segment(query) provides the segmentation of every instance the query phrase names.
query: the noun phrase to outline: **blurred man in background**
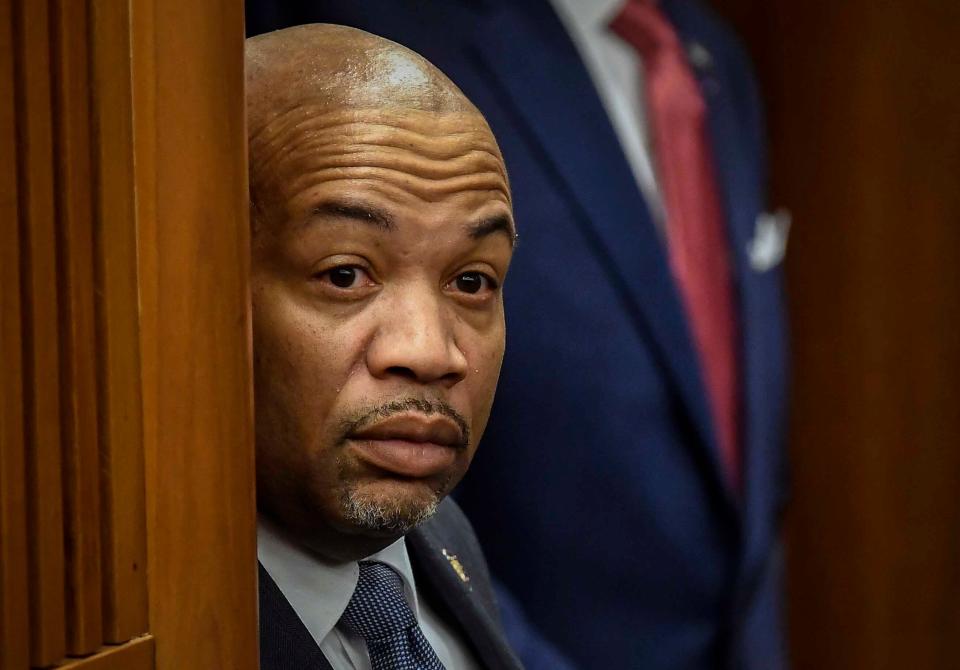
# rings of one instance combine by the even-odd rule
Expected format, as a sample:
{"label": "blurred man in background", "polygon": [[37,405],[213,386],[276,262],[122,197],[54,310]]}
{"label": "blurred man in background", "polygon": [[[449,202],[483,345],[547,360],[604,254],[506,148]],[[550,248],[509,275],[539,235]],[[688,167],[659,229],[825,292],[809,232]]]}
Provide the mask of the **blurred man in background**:
{"label": "blurred man in background", "polygon": [[[731,36],[696,0],[641,1],[531,0],[247,0],[250,34],[307,21],[329,21],[356,26],[411,46],[444,70],[481,109],[498,137],[511,176],[516,216],[525,231],[505,303],[512,319],[499,396],[488,427],[486,447],[458,492],[488,552],[493,569],[547,637],[584,668],[782,668],[780,518],[784,494],[784,333],[779,269],[786,229],[778,218],[764,215],[765,164],[761,110],[747,60]],[[511,630],[530,667],[541,663],[520,627]]]}

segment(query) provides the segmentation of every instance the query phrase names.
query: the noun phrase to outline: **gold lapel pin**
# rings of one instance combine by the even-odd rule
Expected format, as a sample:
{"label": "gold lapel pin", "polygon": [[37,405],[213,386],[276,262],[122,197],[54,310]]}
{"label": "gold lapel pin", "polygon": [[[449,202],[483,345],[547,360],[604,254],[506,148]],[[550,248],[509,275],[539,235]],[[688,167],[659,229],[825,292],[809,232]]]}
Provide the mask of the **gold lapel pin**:
{"label": "gold lapel pin", "polygon": [[450,553],[444,548],[442,550],[442,554],[447,560],[462,582],[466,583],[470,581],[469,577],[466,573],[462,564],[456,555]]}

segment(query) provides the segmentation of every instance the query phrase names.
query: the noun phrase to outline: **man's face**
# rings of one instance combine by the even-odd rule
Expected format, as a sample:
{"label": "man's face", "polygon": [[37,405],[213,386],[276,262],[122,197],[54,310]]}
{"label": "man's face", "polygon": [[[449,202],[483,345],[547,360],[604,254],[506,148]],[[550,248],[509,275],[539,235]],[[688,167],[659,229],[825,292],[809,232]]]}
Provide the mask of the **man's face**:
{"label": "man's face", "polygon": [[478,115],[408,111],[324,110],[304,105],[274,119],[251,139],[252,182],[256,201],[252,268],[258,492],[260,506],[290,525],[309,532],[395,537],[423,519],[464,475],[487,422],[504,350],[504,321],[501,288],[512,253],[514,236],[509,194],[502,162],[492,136]]}

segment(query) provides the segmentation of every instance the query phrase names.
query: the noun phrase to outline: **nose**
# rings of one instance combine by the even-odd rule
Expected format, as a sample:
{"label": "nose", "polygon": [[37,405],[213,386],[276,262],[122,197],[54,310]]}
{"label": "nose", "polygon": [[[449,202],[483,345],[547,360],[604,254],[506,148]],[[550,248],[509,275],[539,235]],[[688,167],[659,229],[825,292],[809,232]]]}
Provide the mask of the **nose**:
{"label": "nose", "polygon": [[466,378],[468,370],[467,358],[455,340],[454,327],[457,317],[443,306],[441,298],[428,295],[408,295],[397,298],[384,307],[376,332],[367,350],[366,361],[371,374],[377,378],[401,377],[423,384],[437,384],[449,388]]}

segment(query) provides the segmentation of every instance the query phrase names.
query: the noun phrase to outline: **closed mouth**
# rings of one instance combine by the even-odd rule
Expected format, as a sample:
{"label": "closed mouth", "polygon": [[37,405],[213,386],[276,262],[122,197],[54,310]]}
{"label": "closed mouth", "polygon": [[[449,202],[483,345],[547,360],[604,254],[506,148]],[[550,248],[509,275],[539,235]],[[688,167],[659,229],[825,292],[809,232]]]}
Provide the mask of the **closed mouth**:
{"label": "closed mouth", "polygon": [[465,436],[456,422],[442,415],[425,415],[417,413],[403,413],[389,417],[350,433],[347,438],[362,461],[380,471],[405,479],[421,479],[446,473],[455,463],[459,454],[466,446]]}

